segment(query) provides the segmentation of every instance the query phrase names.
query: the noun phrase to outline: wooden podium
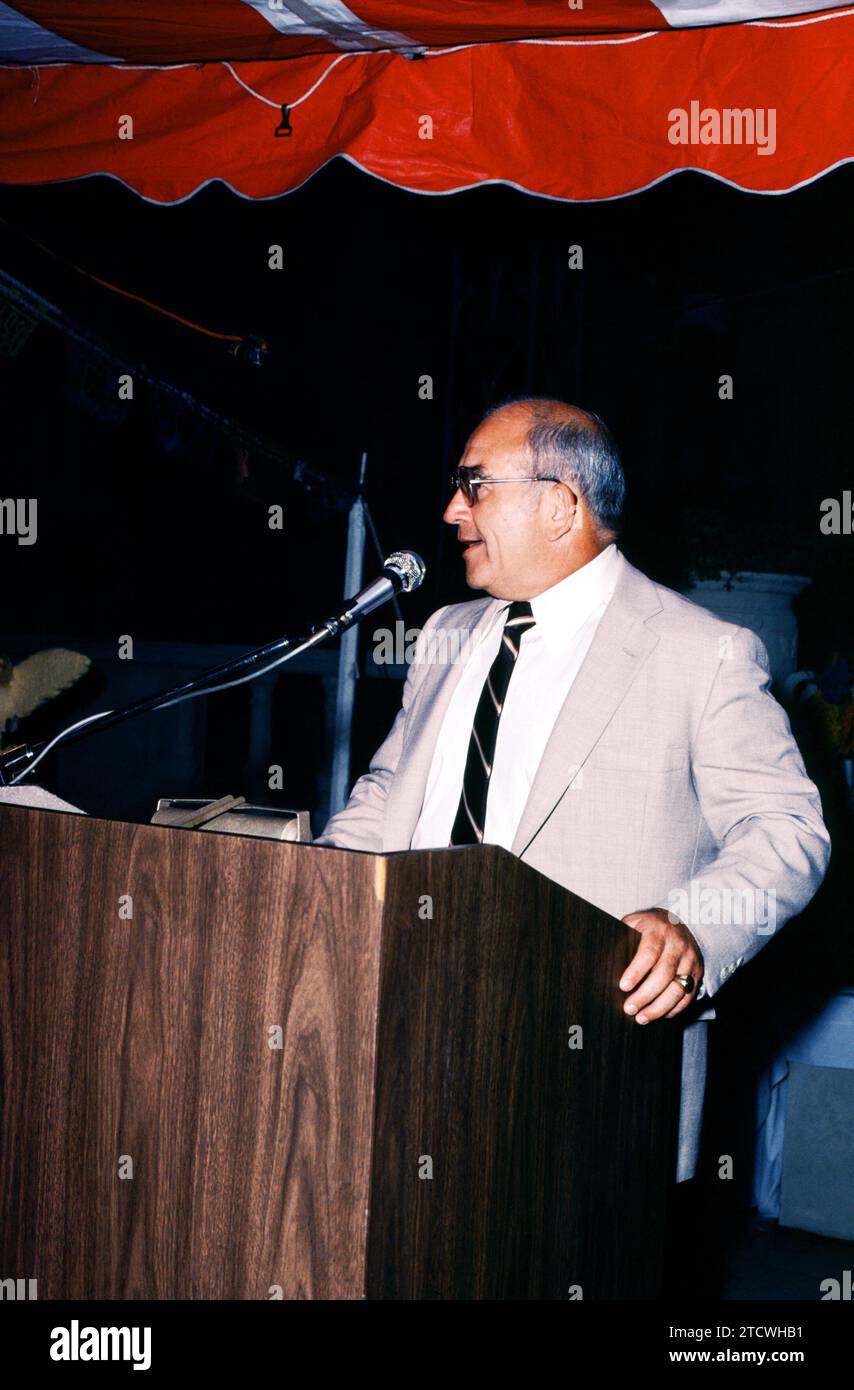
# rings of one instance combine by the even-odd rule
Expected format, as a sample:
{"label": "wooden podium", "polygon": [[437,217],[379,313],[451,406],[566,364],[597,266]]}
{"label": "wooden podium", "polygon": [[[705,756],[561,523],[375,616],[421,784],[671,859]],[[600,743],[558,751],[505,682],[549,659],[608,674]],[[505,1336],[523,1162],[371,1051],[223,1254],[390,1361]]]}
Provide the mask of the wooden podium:
{"label": "wooden podium", "polygon": [[1,1277],[38,1280],[39,1299],[591,1299],[656,1297],[660,1290],[665,1198],[676,1164],[679,1031],[668,1022],[640,1028],[623,1015],[617,980],[637,947],[637,934],[496,847],[374,855],[0,806],[2,1125],[0,1171]]}

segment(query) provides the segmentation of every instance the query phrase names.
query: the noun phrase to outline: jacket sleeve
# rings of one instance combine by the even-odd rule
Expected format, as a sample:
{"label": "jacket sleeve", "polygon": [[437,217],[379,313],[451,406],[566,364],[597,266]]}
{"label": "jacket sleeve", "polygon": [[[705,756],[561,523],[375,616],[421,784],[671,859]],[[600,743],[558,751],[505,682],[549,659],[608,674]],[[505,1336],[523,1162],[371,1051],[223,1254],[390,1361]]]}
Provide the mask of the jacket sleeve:
{"label": "jacket sleeve", "polygon": [[763,642],[747,628],[734,628],[714,677],[691,750],[692,771],[702,814],[719,847],[716,856],[696,875],[674,889],[659,906],[668,908],[688,926],[702,950],[705,964],[704,985],[697,998],[713,995],[737,968],[757,953],[775,931],[805,907],[823,880],[830,854],[830,840],[823,821],[819,792],[807,775],[785,712],[770,693],[769,661]]}
{"label": "jacket sleeve", "polygon": [[[417,657],[411,663],[404,682],[401,707],[385,740],[373,755],[367,772],[358,779],[344,808],[331,816],[321,835],[311,841],[315,845],[367,851],[377,853],[382,852],[383,826],[387,797],[401,757],[407,713],[417,690],[426,675],[426,663]],[[444,611],[444,606],[429,617],[423,628],[417,650],[423,652],[425,639]]]}

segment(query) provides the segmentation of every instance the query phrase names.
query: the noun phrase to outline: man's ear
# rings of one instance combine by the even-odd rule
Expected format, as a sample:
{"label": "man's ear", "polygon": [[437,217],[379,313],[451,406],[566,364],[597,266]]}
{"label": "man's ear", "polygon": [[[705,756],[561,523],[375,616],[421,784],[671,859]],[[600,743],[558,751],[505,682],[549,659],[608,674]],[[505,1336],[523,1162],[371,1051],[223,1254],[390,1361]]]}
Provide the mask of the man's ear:
{"label": "man's ear", "polygon": [[554,500],[551,507],[550,518],[556,539],[581,523],[582,509],[579,504],[579,495],[566,483],[561,483],[554,490]]}

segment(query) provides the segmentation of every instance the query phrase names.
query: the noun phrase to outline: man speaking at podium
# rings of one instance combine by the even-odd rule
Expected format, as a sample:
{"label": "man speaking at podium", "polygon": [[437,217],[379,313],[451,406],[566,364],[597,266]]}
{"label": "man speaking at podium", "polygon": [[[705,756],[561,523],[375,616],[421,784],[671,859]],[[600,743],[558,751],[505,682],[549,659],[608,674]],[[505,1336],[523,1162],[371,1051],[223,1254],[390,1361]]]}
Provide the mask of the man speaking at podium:
{"label": "man speaking at podium", "polygon": [[343,810],[332,816],[316,844],[379,852],[485,843],[503,846],[564,887],[621,920],[639,934],[638,949],[620,981],[626,1014],[642,1027],[692,1011],[684,1029],[677,1182],[694,1176],[706,1075],[707,1000],[785,921],[804,908],[822,881],[830,852],[817,789],[807,777],[785,713],[769,692],[768,655],[755,633],[723,621],[629,565],[615,544],[625,491],[622,467],[607,429],[597,417],[558,401],[524,398],[491,409],[468,441],[444,520],[456,526],[469,586],[492,596],[441,608],[426,621],[420,649],[462,653],[463,660],[414,660],[395,722]]}

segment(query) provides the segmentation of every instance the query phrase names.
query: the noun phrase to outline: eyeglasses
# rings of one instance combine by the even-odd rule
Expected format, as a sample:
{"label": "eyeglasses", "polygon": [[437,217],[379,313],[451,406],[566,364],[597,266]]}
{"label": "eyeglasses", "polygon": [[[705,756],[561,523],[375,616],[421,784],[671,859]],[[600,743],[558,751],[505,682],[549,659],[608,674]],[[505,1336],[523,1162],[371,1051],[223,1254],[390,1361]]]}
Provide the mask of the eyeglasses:
{"label": "eyeglasses", "polygon": [[559,482],[563,480],[553,476],[534,475],[511,478],[496,478],[489,476],[480,477],[472,475],[472,471],[461,465],[450,476],[453,491],[461,490],[468,505],[473,506],[477,500],[475,489],[479,486],[485,484],[521,483],[538,481]]}

